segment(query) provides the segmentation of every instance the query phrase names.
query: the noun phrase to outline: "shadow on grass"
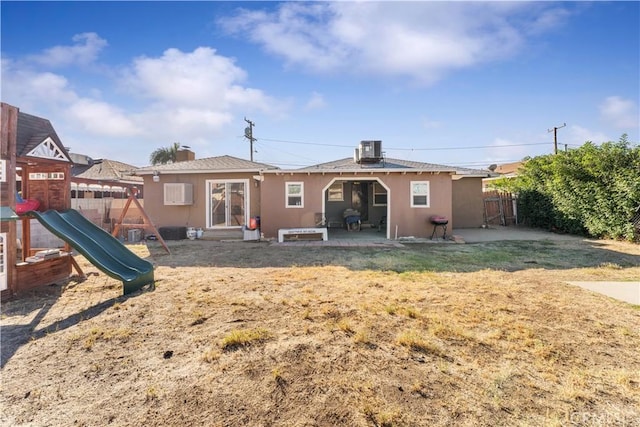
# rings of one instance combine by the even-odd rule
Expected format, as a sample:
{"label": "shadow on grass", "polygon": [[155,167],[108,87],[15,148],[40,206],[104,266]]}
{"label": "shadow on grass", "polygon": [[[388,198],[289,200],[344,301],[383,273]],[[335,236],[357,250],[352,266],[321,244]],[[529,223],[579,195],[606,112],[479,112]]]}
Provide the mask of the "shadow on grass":
{"label": "shadow on grass", "polygon": [[3,312],[3,316],[7,317],[21,315],[25,316],[37,310],[36,314],[29,323],[5,325],[0,326],[0,368],[3,368],[20,347],[28,342],[65,329],[97,316],[116,303],[123,301],[140,294],[143,290],[132,294],[120,296],[106,300],[44,327],[38,328],[40,323],[55,304],[70,282],[65,286],[52,286],[36,289],[29,295],[24,295],[17,301],[10,303],[8,312]]}
{"label": "shadow on grass", "polygon": [[244,268],[324,266],[340,266],[355,270],[371,270],[405,272],[414,271],[457,272],[473,272],[486,269],[516,271],[534,268],[540,268],[553,270],[592,267],[607,265],[619,268],[640,267],[640,256],[611,250],[604,245],[589,241],[552,241],[548,240],[526,241],[512,240],[470,244],[437,244],[413,243],[400,247],[337,247],[315,246],[272,246],[264,242],[171,241],[171,255],[167,255],[160,245],[149,244],[149,249],[155,265],[175,268],[186,267],[223,267]]}

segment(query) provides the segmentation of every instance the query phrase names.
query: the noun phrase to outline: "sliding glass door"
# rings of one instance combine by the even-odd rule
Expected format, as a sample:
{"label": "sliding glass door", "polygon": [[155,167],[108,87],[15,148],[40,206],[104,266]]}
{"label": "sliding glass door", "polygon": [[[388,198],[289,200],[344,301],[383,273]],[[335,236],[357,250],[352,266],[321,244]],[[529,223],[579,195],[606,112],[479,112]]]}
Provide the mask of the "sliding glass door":
{"label": "sliding glass door", "polygon": [[207,210],[207,228],[226,227],[241,227],[247,223],[247,212],[249,211],[248,180],[209,180],[207,184],[208,203]]}

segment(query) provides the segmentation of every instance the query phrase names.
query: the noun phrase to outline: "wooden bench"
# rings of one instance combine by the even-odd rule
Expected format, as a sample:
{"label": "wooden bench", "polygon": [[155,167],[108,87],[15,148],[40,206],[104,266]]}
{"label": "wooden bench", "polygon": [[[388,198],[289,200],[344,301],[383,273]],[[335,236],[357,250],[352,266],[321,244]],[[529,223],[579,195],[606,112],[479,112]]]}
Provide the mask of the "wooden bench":
{"label": "wooden bench", "polygon": [[292,228],[288,229],[278,229],[278,242],[283,243],[286,239],[287,241],[296,240],[321,240],[325,241],[328,240],[328,235],[327,228]]}

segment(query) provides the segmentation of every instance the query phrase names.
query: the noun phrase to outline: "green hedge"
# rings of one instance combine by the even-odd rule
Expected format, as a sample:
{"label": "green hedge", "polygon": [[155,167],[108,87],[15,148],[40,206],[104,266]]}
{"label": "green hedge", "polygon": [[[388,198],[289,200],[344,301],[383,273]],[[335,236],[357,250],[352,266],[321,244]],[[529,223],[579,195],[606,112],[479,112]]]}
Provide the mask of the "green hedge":
{"label": "green hedge", "polygon": [[528,160],[520,171],[519,176],[507,184],[502,184],[509,190],[518,193],[518,211],[521,222],[531,226],[551,229],[568,233],[628,240],[637,240],[639,236],[630,221],[640,204],[640,146],[631,145],[624,134],[619,142],[609,142],[598,145],[588,142],[579,148],[556,154],[536,157]]}

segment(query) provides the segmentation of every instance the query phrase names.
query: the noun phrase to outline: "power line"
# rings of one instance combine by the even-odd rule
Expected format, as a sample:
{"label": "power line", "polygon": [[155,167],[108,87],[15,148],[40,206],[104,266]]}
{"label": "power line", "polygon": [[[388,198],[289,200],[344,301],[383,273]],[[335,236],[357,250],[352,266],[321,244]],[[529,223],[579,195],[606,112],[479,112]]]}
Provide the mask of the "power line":
{"label": "power line", "polygon": [[[474,146],[452,147],[413,148],[403,148],[385,147],[384,151],[433,151],[456,150],[491,148],[511,147],[528,146],[538,146],[552,144],[549,142],[542,143],[527,143],[515,144],[493,145]],[[330,147],[353,148],[354,144],[346,145],[309,142],[285,140],[266,138],[260,138],[261,141],[278,142],[290,144],[309,145]]]}
{"label": "power line", "polygon": [[494,145],[477,146],[455,147],[448,147],[426,148],[390,148],[386,147],[385,151],[389,150],[392,151],[433,151],[456,150],[476,149],[489,148],[515,147],[524,146],[534,146],[547,145],[551,143],[523,143],[521,144],[516,144]]}
{"label": "power line", "polygon": [[[493,145],[453,147],[412,148],[395,147],[385,147],[385,151],[393,151],[416,152],[421,151],[425,152],[429,151],[464,150],[468,150],[492,148],[501,148],[531,146],[547,146],[554,143],[550,142],[543,142],[539,143],[525,143],[515,144]],[[299,141],[285,140],[273,138],[260,138],[259,142],[266,142],[264,141],[301,145],[327,147],[352,148],[353,144],[346,145],[338,144],[321,143],[305,141]],[[496,160],[489,159],[485,161],[465,162],[453,161],[455,162],[440,161],[441,164],[453,164],[463,167],[484,166],[488,164],[497,163],[508,163],[520,161],[523,159],[514,159],[508,160],[504,159]],[[297,158],[297,160],[307,160],[314,161],[314,159],[302,156],[298,153],[291,153],[280,149],[273,144],[261,144],[262,149],[273,150]],[[317,163],[298,163],[294,163],[265,160],[265,162],[284,166],[301,167],[310,166]],[[579,147],[583,144],[565,144],[565,146]],[[252,139],[257,142],[257,138]]]}
{"label": "power line", "polygon": [[[521,158],[516,159],[498,159],[500,160],[488,159],[483,161],[463,162],[448,162],[450,161],[439,162],[439,164],[448,165],[453,165],[461,167],[471,167],[475,166],[487,168],[485,166],[495,163],[499,164],[510,163],[518,162],[524,160]],[[289,161],[281,161],[275,160],[263,159],[262,162],[271,164],[275,164],[283,166],[305,167],[312,166],[316,164],[316,162],[310,163],[289,163]],[[300,157],[291,153],[283,152],[282,153],[290,155]],[[312,159],[304,158],[312,161]]]}
{"label": "power line", "polygon": [[[260,145],[261,149],[261,152],[265,152],[265,146],[267,150],[271,150],[288,155],[294,157],[301,159],[308,160],[312,162],[316,162],[316,159],[311,158],[300,155],[300,154],[288,152],[279,148],[277,148],[272,145],[267,146],[267,145],[262,144]],[[260,143],[263,141],[259,140],[261,141],[257,141],[255,142]]]}

